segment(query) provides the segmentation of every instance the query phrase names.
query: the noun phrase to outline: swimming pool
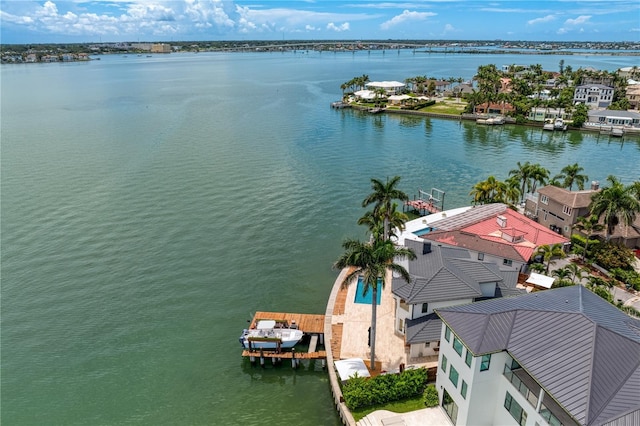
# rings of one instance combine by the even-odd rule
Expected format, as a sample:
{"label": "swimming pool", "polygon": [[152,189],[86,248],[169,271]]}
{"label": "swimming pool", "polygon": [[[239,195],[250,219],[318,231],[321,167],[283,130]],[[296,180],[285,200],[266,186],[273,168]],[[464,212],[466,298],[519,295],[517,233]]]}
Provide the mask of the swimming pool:
{"label": "swimming pool", "polygon": [[[372,302],[373,292],[371,288],[364,297],[363,292],[364,287],[363,282],[363,277],[359,275],[358,279],[356,293],[354,302],[364,304],[371,304]],[[378,280],[378,288],[376,304],[380,305],[382,290],[382,282],[380,278]]]}
{"label": "swimming pool", "polygon": [[435,229],[431,227],[429,227],[414,231],[411,232],[415,235],[418,236],[426,234]]}

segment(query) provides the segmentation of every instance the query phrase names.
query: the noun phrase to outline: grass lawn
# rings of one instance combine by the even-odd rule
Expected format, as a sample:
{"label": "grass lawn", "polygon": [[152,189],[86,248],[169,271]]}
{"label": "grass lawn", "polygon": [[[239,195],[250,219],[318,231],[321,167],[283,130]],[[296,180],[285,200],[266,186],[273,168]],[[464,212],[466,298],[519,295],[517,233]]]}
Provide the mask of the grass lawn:
{"label": "grass lawn", "polygon": [[397,413],[404,413],[426,408],[424,400],[424,395],[421,394],[413,398],[394,402],[379,406],[369,407],[358,410],[350,410],[355,420],[358,421],[372,412],[378,410],[386,410]]}
{"label": "grass lawn", "polygon": [[462,101],[458,102],[457,100],[448,98],[443,100],[439,100],[433,105],[420,109],[420,111],[435,113],[446,114],[459,115],[463,112],[467,102]]}

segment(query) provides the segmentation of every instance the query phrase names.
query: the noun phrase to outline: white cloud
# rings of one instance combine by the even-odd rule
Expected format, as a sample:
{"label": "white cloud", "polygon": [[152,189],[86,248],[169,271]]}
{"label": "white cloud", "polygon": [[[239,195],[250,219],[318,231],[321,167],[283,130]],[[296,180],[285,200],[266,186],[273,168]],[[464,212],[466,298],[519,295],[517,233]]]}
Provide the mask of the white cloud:
{"label": "white cloud", "polygon": [[444,28],[444,32],[445,34],[447,33],[456,32],[457,30],[450,24],[446,24]]}
{"label": "white cloud", "polygon": [[337,26],[332,22],[328,23],[326,29],[333,31],[338,32],[348,31],[350,28],[350,26],[348,22],[346,22],[338,26]]}
{"label": "white cloud", "polygon": [[418,12],[414,11],[404,10],[400,15],[396,15],[391,19],[382,23],[380,26],[381,29],[386,30],[398,25],[404,24],[408,22],[417,21],[423,21],[432,16],[436,16],[436,13],[430,12]]}
{"label": "white cloud", "polygon": [[545,23],[550,22],[555,20],[557,18],[553,15],[547,15],[547,16],[530,20],[526,23],[529,25],[533,25],[541,23]]}
{"label": "white cloud", "polygon": [[565,21],[565,25],[580,25],[588,22],[591,17],[590,15],[583,15],[573,19],[568,19]]}

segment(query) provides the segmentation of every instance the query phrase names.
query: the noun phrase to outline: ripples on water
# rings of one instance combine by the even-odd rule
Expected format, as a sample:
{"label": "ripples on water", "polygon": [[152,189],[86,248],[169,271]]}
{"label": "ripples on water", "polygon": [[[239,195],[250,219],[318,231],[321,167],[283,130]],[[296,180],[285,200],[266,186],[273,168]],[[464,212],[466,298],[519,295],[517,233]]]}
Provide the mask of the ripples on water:
{"label": "ripples on water", "polygon": [[[61,424],[337,424],[324,372],[253,368],[241,359],[237,337],[252,312],[259,310],[322,313],[336,273],[330,269],[344,237],[364,237],[364,231],[355,226],[371,177],[402,176],[402,189],[411,195],[434,186],[446,190],[445,207],[468,204],[470,187],[491,173],[502,179],[517,161],[539,162],[556,174],[564,165],[579,161],[591,178],[602,180],[611,173],[628,182],[639,177],[640,150],[637,141],[612,141],[580,133],[554,135],[512,126],[493,128],[452,121],[331,110],[327,105],[338,98],[340,83],[365,72],[375,79],[397,79],[429,73],[422,58],[358,58],[329,56],[309,58],[289,55],[173,55],[142,62],[110,56],[89,64],[2,67],[2,420],[8,424],[56,423]],[[447,60],[431,60],[432,67],[446,69]]]}

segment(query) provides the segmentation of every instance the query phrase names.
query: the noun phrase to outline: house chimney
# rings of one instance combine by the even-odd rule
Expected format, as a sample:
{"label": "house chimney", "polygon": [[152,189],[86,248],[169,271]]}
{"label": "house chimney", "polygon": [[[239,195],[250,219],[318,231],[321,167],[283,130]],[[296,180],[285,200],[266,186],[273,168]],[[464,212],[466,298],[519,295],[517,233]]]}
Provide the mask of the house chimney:
{"label": "house chimney", "polygon": [[599,182],[597,181],[592,181],[591,184],[591,190],[598,190],[599,188]]}
{"label": "house chimney", "polygon": [[431,242],[424,242],[423,245],[423,255],[426,254],[430,253],[432,251],[431,248]]}
{"label": "house chimney", "polygon": [[498,225],[502,228],[506,227],[507,223],[507,218],[504,216],[499,215],[496,219]]}

